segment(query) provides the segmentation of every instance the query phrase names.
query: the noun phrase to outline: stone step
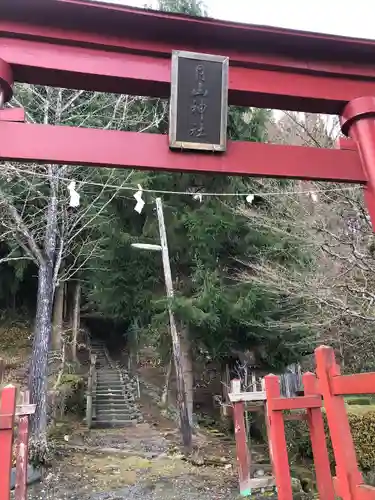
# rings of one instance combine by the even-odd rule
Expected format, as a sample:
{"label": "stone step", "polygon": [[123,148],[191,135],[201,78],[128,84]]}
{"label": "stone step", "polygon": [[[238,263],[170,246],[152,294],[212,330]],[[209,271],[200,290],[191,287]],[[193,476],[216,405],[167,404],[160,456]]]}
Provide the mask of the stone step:
{"label": "stone step", "polygon": [[116,383],[122,383],[121,379],[118,377],[114,378],[116,377],[111,378],[105,377],[97,377],[97,383],[107,384]]}
{"label": "stone step", "polygon": [[120,391],[116,392],[112,391],[106,391],[104,392],[96,393],[96,400],[109,399],[111,399],[113,395],[113,399],[118,399],[120,398],[125,400],[124,394]]}
{"label": "stone step", "polygon": [[132,405],[125,402],[113,403],[108,403],[106,402],[105,404],[95,405],[95,409],[98,411],[107,410],[116,410],[114,411],[120,410],[124,410],[126,411],[130,409],[132,410],[138,407],[135,406],[137,405]]}
{"label": "stone step", "polygon": [[121,393],[124,394],[124,391],[122,386],[114,387],[116,386],[109,386],[111,387],[105,386],[101,386],[103,387],[97,387],[96,390],[96,394],[106,394],[109,392],[117,393]]}
{"label": "stone step", "polygon": [[138,409],[130,408],[126,405],[122,406],[108,406],[96,407],[96,415],[117,414],[133,414],[138,411],[136,410]]}
{"label": "stone step", "polygon": [[113,389],[122,390],[123,388],[123,384],[119,383],[106,384],[104,383],[97,383],[96,387],[97,391],[100,391],[102,389],[106,390],[107,389]]}
{"label": "stone step", "polygon": [[126,404],[122,407],[103,406],[96,408],[96,411],[97,415],[114,414],[133,414],[136,410],[132,408],[129,408]]}
{"label": "stone step", "polygon": [[112,381],[108,381],[98,380],[96,385],[99,386],[99,385],[102,386],[110,387],[115,386],[119,386],[123,387],[123,385],[120,381],[116,380]]}
{"label": "stone step", "polygon": [[118,393],[124,394],[123,387],[119,386],[120,387],[111,387],[105,386],[107,387],[103,387],[97,388],[95,393],[101,395],[99,394],[103,394],[107,395],[109,393],[120,394]]}
{"label": "stone step", "polygon": [[109,402],[110,401],[125,401],[125,398],[123,394],[121,393],[111,393],[107,392],[109,393],[102,394],[104,393],[98,394],[97,393],[95,398],[93,398],[95,402],[105,401]]}
{"label": "stone step", "polygon": [[115,400],[124,400],[124,402],[126,398],[124,396],[122,392],[114,393],[116,392],[106,392],[104,393],[100,393],[95,395],[93,398],[94,401],[98,401],[107,400],[107,401],[112,399]]}
{"label": "stone step", "polygon": [[120,375],[118,371],[116,370],[99,369],[97,372],[98,374],[99,375],[115,376],[114,375],[118,376]]}
{"label": "stone step", "polygon": [[98,377],[97,378],[97,383],[122,383],[122,381],[120,377],[112,377],[100,376]]}
{"label": "stone step", "polygon": [[120,410],[118,411],[113,411],[97,412],[95,417],[97,420],[100,419],[121,419],[119,420],[126,419],[132,419],[134,416],[135,412],[129,411]]}
{"label": "stone step", "polygon": [[122,394],[123,390],[123,387],[121,386],[110,386],[106,385],[106,386],[97,387],[96,390],[96,392],[97,394],[103,392],[105,393],[110,392],[114,392],[116,393],[121,392]]}
{"label": "stone step", "polygon": [[97,373],[98,376],[102,376],[111,377],[109,378],[115,377],[115,376],[120,378],[120,374],[116,371],[110,371],[98,370]]}
{"label": "stone step", "polygon": [[129,419],[122,420],[116,419],[112,419],[114,420],[97,420],[93,421],[93,425],[94,424],[96,428],[117,427],[130,427],[134,426],[138,423],[138,419],[127,420]]}
{"label": "stone step", "polygon": [[125,404],[129,405],[130,404],[135,404],[128,401],[127,401],[123,398],[116,398],[111,397],[107,398],[93,399],[93,404],[97,407],[101,405],[103,406],[108,405]]}
{"label": "stone step", "polygon": [[103,391],[107,392],[108,391],[113,390],[116,392],[121,391],[123,390],[123,386],[120,384],[109,385],[105,384],[99,384],[101,385],[97,385],[96,390],[97,393]]}
{"label": "stone step", "polygon": [[97,377],[97,381],[106,382],[104,383],[118,382],[122,382],[122,381],[121,377],[117,375],[115,376],[111,376],[99,374]]}
{"label": "stone step", "polygon": [[122,412],[134,411],[134,406],[126,404],[122,403],[124,404],[116,404],[118,405],[109,404],[96,406],[96,410],[100,413],[105,412],[111,412],[124,411]]}
{"label": "stone step", "polygon": [[112,401],[103,400],[95,403],[97,404],[95,405],[97,409],[102,408],[127,408],[130,406],[129,403],[124,400],[120,400]]}
{"label": "stone step", "polygon": [[98,396],[97,400],[100,400],[104,398],[110,398],[113,394],[114,398],[114,399],[118,399],[120,397],[125,400],[130,401],[134,401],[135,397],[132,395],[128,393],[124,393],[121,391],[105,391],[101,392],[98,392],[93,394],[93,399],[94,399]]}

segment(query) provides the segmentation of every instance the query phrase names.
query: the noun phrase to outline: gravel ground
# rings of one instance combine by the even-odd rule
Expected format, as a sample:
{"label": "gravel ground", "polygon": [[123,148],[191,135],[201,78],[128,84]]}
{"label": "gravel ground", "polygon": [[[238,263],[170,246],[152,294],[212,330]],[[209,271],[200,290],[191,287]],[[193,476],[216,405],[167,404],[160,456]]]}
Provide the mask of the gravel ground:
{"label": "gravel ground", "polygon": [[92,447],[113,448],[121,450],[136,452],[141,454],[148,453],[153,453],[157,455],[168,452],[169,442],[155,429],[147,423],[142,423],[127,429],[93,430],[90,435],[85,437],[83,441],[85,445]]}
{"label": "gravel ground", "polygon": [[238,485],[236,472],[233,468],[196,466],[184,460],[177,450],[173,456],[169,456],[175,440],[174,428],[161,430],[146,422],[130,428],[119,429],[94,430],[89,433],[73,432],[64,443],[60,456],[45,474],[41,483],[29,487],[29,500],[187,500],[233,500],[238,498]]}
{"label": "gravel ground", "polygon": [[93,456],[70,454],[60,461],[55,463],[53,467],[45,476],[41,483],[32,485],[29,489],[29,499],[36,500],[173,500],[233,500],[238,498],[238,485],[234,474],[219,468],[195,467],[177,458],[166,458],[145,459],[137,457],[127,457],[116,456],[106,457],[98,455]]}
{"label": "gravel ground", "polygon": [[226,487],[214,485],[211,480],[206,482],[200,477],[187,475],[183,475],[177,478],[161,478],[151,483],[142,481],[138,483],[114,490],[102,492],[89,492],[90,488],[83,484],[79,486],[70,482],[69,484],[64,481],[50,478],[40,485],[31,487],[29,491],[29,498],[33,500],[177,500],[234,500],[238,498],[238,491],[236,487]]}

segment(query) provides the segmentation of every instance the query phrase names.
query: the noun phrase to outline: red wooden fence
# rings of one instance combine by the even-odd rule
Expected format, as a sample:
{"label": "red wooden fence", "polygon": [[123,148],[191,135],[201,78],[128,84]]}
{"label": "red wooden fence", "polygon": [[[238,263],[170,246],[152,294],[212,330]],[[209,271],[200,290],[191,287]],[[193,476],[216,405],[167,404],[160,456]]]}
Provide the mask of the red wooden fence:
{"label": "red wooden fence", "polygon": [[339,367],[336,363],[333,348],[322,346],[315,351],[317,370],[317,374],[319,381],[319,390],[323,397],[336,465],[336,477],[334,481],[336,494],[344,500],[375,500],[375,488],[364,484],[361,472],[358,467],[354,445],[343,396],[358,394],[375,394],[375,373],[370,373],[341,376]]}
{"label": "red wooden fence", "polygon": [[[335,360],[333,348],[322,346],[315,350],[316,364],[316,375],[310,372],[303,375],[304,396],[289,398],[281,397],[279,377],[274,375],[265,376],[266,406],[266,419],[271,459],[279,500],[293,500],[291,479],[284,425],[284,419],[307,419],[311,440],[319,498],[323,500],[334,500],[336,496],[346,500],[375,500],[375,488],[363,484],[362,475],[357,464],[356,455],[343,396],[355,394],[375,394],[375,373],[371,373],[342,376]],[[236,441],[240,439],[242,443],[237,443],[241,493],[245,495],[249,494],[249,488],[244,487],[251,483],[249,465],[249,452],[244,450],[246,436],[236,429]],[[336,463],[336,477],[332,478],[326,441],[322,411],[323,404],[324,406]],[[238,393],[233,403],[234,409],[235,426],[241,424],[243,420],[239,414],[243,411],[243,402],[247,400],[247,393],[242,393],[242,399]],[[294,410],[306,410],[302,413],[293,413]],[[283,415],[284,410],[292,411],[287,415]]]}
{"label": "red wooden fence", "polygon": [[29,392],[21,393],[21,404],[16,406],[16,387],[9,385],[0,390],[0,500],[10,500],[11,475],[13,456],[13,447],[15,426],[18,422],[18,434],[16,442],[17,457],[16,458],[16,473],[15,500],[26,500],[27,496],[28,436],[28,423],[29,415],[35,412],[35,406],[29,404]]}

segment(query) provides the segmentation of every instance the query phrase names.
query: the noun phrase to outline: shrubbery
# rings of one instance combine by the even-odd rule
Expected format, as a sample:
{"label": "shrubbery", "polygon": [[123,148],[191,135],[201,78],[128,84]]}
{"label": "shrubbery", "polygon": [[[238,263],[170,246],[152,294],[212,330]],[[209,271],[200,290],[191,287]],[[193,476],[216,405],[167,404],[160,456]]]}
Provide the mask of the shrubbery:
{"label": "shrubbery", "polygon": [[[360,468],[365,471],[369,470],[375,467],[375,407],[370,407],[369,409],[361,408],[362,409],[348,408],[348,416],[356,451],[358,463]],[[306,421],[289,421],[285,423],[287,442],[291,460],[294,461],[297,457],[308,458],[312,458],[312,451],[308,428]],[[333,465],[334,459],[330,438],[327,443],[331,462]],[[326,436],[329,436],[327,423],[324,415],[326,431]]]}

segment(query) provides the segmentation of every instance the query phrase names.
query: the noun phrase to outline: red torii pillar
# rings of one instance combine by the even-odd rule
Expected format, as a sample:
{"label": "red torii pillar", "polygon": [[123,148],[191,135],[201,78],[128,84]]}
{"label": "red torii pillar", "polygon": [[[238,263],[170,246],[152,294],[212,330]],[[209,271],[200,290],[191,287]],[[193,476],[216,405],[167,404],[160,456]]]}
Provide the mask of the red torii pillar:
{"label": "red torii pillar", "polygon": [[347,104],[342,113],[341,118],[341,128],[343,133],[353,139],[357,147],[362,163],[364,171],[367,176],[367,184],[365,187],[365,199],[372,224],[373,230],[375,233],[375,97],[369,96],[356,98]]}

